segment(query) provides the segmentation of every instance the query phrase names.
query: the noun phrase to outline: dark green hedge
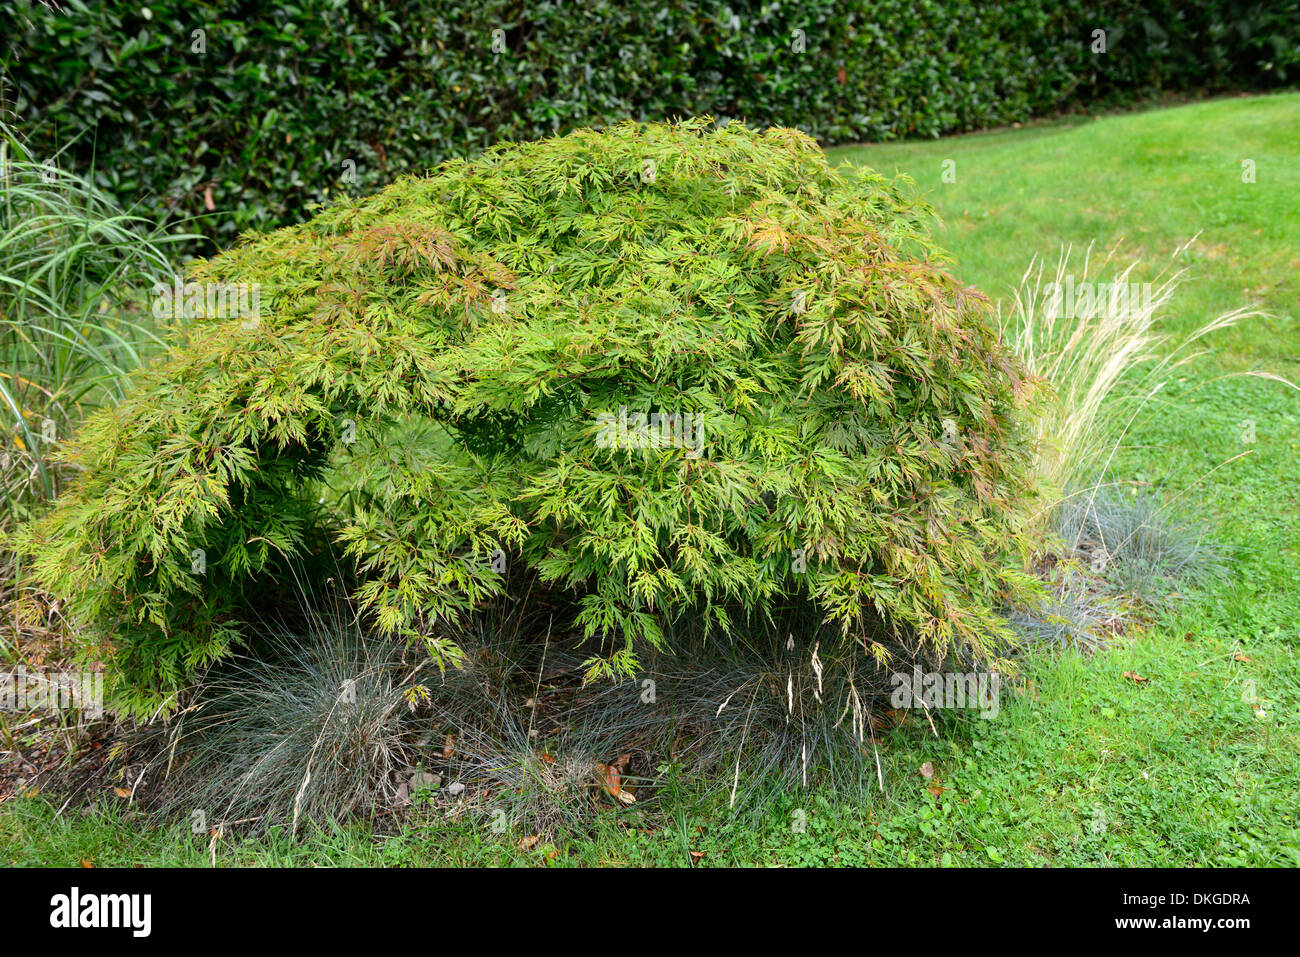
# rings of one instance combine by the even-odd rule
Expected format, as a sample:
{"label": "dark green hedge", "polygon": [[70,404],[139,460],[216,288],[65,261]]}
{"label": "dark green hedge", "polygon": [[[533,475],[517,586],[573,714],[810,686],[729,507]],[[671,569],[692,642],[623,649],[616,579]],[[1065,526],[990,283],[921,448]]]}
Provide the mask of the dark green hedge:
{"label": "dark green hedge", "polygon": [[[1129,101],[1161,91],[1248,89],[1284,84],[1300,73],[1300,0],[1264,4],[1189,0],[1020,0],[985,4],[944,0],[807,0],[750,4],[712,0],[521,2],[517,0],[302,0],[298,4],[158,0],[149,4],[63,0],[59,12],[28,0],[2,0],[4,106],[47,154],[79,136],[63,161],[94,167],[101,183],[125,200],[194,213],[216,208],[205,230],[223,244],[239,231],[301,221],[310,205],[340,191],[370,191],[404,171],[421,169],[501,139],[530,138],[582,125],[703,113],[797,127],[828,143],[940,134],[1015,121],[1059,110]],[[1107,30],[1107,54],[1091,52],[1095,29]],[[206,52],[196,52],[195,30],[202,30]]]}

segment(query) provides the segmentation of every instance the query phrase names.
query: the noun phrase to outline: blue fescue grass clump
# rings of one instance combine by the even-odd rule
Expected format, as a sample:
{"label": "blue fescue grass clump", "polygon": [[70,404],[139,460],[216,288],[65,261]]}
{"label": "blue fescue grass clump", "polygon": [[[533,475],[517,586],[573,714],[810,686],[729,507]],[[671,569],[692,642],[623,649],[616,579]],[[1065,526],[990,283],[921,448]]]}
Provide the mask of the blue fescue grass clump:
{"label": "blue fescue grass clump", "polygon": [[259,636],[252,653],[234,656],[210,672],[197,694],[167,725],[146,730],[142,738],[153,753],[147,771],[153,802],[165,815],[200,821],[216,829],[242,824],[248,830],[280,825],[296,830],[306,820],[319,824],[386,811],[418,757],[415,730],[408,718],[419,700],[418,679],[423,670],[434,670],[426,656],[409,657],[400,644],[366,638],[344,608],[309,612],[296,625],[268,628]]}
{"label": "blue fescue grass clump", "polygon": [[1043,604],[1034,609],[1017,609],[1009,617],[1024,646],[1031,650],[1051,649],[1090,652],[1106,647],[1110,639],[1124,628],[1133,616],[1127,603],[1109,592],[1104,582],[1080,567],[1067,567]]}
{"label": "blue fescue grass clump", "polygon": [[1056,531],[1069,548],[1085,557],[1092,570],[1105,576],[1117,589],[1149,602],[1164,600],[1177,586],[1199,584],[1226,571],[1226,556],[1206,525],[1189,507],[1185,496],[1170,505],[1151,491],[1109,485],[1068,497],[1057,509]]}

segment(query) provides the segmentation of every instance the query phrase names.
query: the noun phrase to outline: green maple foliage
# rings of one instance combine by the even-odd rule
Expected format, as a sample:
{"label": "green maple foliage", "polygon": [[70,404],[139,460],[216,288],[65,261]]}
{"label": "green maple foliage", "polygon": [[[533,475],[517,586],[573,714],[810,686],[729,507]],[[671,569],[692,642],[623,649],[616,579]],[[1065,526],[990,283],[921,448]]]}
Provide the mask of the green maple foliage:
{"label": "green maple foliage", "polygon": [[882,625],[912,648],[941,658],[954,649],[989,661],[1008,632],[995,610],[1009,596],[1025,595],[1023,507],[1033,496],[1032,449],[1022,424],[1038,386],[1001,342],[986,299],[949,274],[927,234],[933,214],[906,187],[867,171],[832,170],[814,141],[797,131],[690,122],[632,125],[492,148],[475,161],[450,161],[425,178],[405,178],[367,199],[341,201],[305,224],[251,239],[189,271],[194,283],[257,284],[259,316],[196,316],[176,326],[169,350],[122,403],[89,419],[67,454],[83,473],[52,511],[22,533],[37,578],[84,628],[88,654],[106,658],[118,707],[154,708],[238,639],[238,600],[323,527],[356,563],[355,602],[380,632],[423,640],[442,664],[459,659],[449,623],[505,587],[502,559],[573,595],[581,632],[607,642],[593,673],[632,673],[643,643],[659,643],[665,617],[698,615],[725,636],[776,601],[807,600],[867,655],[883,656]]}

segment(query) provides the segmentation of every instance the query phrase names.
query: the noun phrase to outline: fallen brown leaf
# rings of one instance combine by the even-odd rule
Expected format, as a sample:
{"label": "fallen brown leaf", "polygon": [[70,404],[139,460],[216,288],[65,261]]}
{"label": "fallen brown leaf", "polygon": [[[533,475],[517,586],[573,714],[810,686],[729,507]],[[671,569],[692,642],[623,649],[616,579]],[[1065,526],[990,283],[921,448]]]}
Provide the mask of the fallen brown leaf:
{"label": "fallen brown leaf", "polygon": [[604,781],[604,789],[622,803],[629,805],[635,803],[636,797],[621,787],[621,776],[616,765],[607,765],[597,761],[596,766]]}
{"label": "fallen brown leaf", "polygon": [[1142,676],[1136,672],[1124,671],[1122,676],[1131,679],[1137,684],[1149,682],[1150,678]]}

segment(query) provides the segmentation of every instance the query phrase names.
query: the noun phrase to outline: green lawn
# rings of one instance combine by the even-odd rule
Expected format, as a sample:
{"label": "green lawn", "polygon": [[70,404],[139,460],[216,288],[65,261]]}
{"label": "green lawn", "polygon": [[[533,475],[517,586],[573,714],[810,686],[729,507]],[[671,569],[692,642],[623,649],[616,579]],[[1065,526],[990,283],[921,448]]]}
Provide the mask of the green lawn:
{"label": "green lawn", "polygon": [[[940,235],[965,278],[995,297],[1006,297],[1035,255],[1054,261],[1060,245],[1118,247],[1120,262],[1139,257],[1157,272],[1181,243],[1200,233],[1186,282],[1173,302],[1170,326],[1187,331],[1236,306],[1250,303],[1273,314],[1213,337],[1213,353],[1183,369],[1121,455],[1119,474],[1176,493],[1215,522],[1221,542],[1234,551],[1232,576],[1185,598],[1158,622],[1087,660],[1071,654],[1035,667],[1032,692],[1004,702],[997,720],[973,720],[939,740],[915,725],[896,729],[884,739],[885,794],[777,796],[761,820],[733,819],[715,802],[697,800],[688,784],[670,789],[658,817],[600,821],[595,836],[569,841],[552,860],[547,847],[518,851],[514,839],[447,823],[382,839],[354,827],[296,842],[281,838],[217,848],[218,863],[689,864],[695,851],[706,864],[1300,865],[1300,661],[1297,656],[1300,544],[1300,394],[1277,382],[1229,375],[1249,369],[1300,380],[1300,94],[1222,100],[1152,112],[1060,121],[939,141],[836,149],[833,159],[911,174],[945,218]],[[58,817],[39,796],[0,808],[0,861],[66,864],[207,863],[208,847],[181,829],[143,832],[121,812]],[[1242,183],[1242,160],[1254,160],[1256,183]],[[944,160],[954,160],[955,183],[943,183]],[[1243,443],[1244,421],[1255,422],[1255,442]],[[918,771],[928,760],[938,775],[926,782]],[[1151,679],[1138,685],[1126,671]]]}

